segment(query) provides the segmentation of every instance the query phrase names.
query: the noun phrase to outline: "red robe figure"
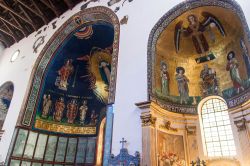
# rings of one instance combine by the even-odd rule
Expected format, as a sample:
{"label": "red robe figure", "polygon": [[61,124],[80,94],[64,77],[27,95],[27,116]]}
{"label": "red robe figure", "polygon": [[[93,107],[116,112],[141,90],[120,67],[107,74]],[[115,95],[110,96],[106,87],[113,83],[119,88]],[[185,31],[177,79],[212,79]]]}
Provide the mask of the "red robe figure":
{"label": "red robe figure", "polygon": [[55,105],[55,109],[54,116],[53,116],[55,121],[60,122],[61,122],[63,115],[63,114],[65,107],[64,100],[61,96],[59,99],[59,100],[56,101]]}
{"label": "red robe figure", "polygon": [[74,68],[72,64],[72,60],[67,60],[65,64],[65,65],[62,66],[58,71],[58,75],[59,75],[56,81],[55,85],[59,87],[58,88],[63,90],[67,90],[68,82],[68,80],[71,74],[73,74]]}
{"label": "red robe figure", "polygon": [[73,98],[67,106],[67,118],[68,118],[67,122],[71,124],[73,124],[77,114],[77,109],[78,109],[76,100],[74,99]]}

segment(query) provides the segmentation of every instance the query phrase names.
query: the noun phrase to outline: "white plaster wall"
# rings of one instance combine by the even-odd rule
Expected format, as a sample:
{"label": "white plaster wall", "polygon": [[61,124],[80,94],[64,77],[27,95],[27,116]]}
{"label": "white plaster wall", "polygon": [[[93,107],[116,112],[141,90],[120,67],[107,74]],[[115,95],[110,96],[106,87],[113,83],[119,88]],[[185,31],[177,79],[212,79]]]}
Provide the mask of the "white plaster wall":
{"label": "white plaster wall", "polygon": [[[121,146],[120,146],[119,142],[123,136],[128,142],[129,152],[133,154],[136,151],[141,151],[141,134],[140,113],[134,104],[135,103],[147,100],[147,47],[148,37],[151,30],[160,17],[173,7],[183,0],[135,0],[130,3],[125,3],[124,7],[120,6],[123,1],[110,7],[114,10],[116,6],[122,7],[117,13],[120,20],[125,15],[129,16],[128,25],[121,25],[120,47],[118,69],[117,86],[116,101],[114,107],[114,119],[113,142],[112,153],[117,154]],[[44,45],[40,47],[37,54],[33,53],[32,45],[39,36],[46,34],[45,44],[55,31],[52,29],[52,25],[50,24],[46,31],[35,37],[36,32],[25,38],[18,43],[4,50],[3,54],[0,57],[0,85],[7,81],[12,81],[14,84],[14,94],[5,123],[3,127],[5,132],[0,143],[0,161],[5,159],[12,136],[19,112],[23,102],[23,98],[27,90],[27,87],[33,65],[41,50]],[[60,17],[56,23],[57,28],[71,16],[79,11],[80,11],[80,6],[85,3],[83,2],[70,10],[63,14],[64,18]],[[248,23],[250,23],[250,13],[248,0],[238,0],[243,9],[247,18]],[[10,62],[11,55],[16,49],[20,49],[20,57],[14,62]],[[101,2],[91,3],[88,7],[99,5],[107,6],[108,0],[101,0]]]}

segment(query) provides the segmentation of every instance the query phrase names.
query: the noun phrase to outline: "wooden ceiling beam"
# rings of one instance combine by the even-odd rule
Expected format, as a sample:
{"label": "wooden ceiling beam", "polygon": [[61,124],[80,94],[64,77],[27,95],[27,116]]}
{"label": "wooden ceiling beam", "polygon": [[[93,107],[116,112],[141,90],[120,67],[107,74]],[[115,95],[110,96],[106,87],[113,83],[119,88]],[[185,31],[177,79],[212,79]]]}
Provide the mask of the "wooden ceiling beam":
{"label": "wooden ceiling beam", "polygon": [[60,14],[54,5],[49,2],[48,2],[45,0],[40,0],[40,1],[53,11],[56,16],[59,17],[60,15]]}
{"label": "wooden ceiling beam", "polygon": [[41,15],[43,15],[43,18],[47,25],[49,22],[49,20],[39,7],[37,3],[37,0],[31,0],[32,3],[37,10],[40,14]]}
{"label": "wooden ceiling beam", "polygon": [[10,33],[5,30],[1,28],[0,27],[0,31],[6,34],[11,37],[17,42],[16,38]]}
{"label": "wooden ceiling beam", "polygon": [[2,39],[0,35],[0,42],[2,42],[6,47],[10,47],[11,44],[5,40]]}
{"label": "wooden ceiling beam", "polygon": [[8,14],[13,18],[13,19],[19,26],[20,28],[21,26],[22,32],[23,32],[25,37],[27,37],[29,35],[21,24],[15,16],[11,13]]}
{"label": "wooden ceiling beam", "polygon": [[7,20],[1,16],[0,15],[0,20],[1,20],[6,23],[10,25],[14,28],[17,29],[22,32],[23,35],[25,36],[24,30],[11,22]]}
{"label": "wooden ceiling beam", "polygon": [[27,18],[31,23],[32,21],[32,24],[31,24],[34,29],[37,30],[38,30],[38,27],[36,25],[38,24],[35,24],[35,23],[30,16],[23,8],[20,4],[19,7],[23,13]]}
{"label": "wooden ceiling beam", "polygon": [[39,11],[35,11],[35,10],[31,8],[20,0],[15,0],[18,2],[23,6],[33,13],[39,17],[43,20],[45,24],[49,24],[48,23],[44,17],[45,16],[41,15]]}
{"label": "wooden ceiling beam", "polygon": [[4,22],[2,20],[2,22],[8,30],[11,35],[12,33],[12,35],[14,38],[15,42],[18,42],[19,41],[17,36],[13,30],[13,29],[10,28],[9,25],[8,25]]}
{"label": "wooden ceiling beam", "polygon": [[12,9],[6,5],[2,3],[1,2],[3,1],[0,1],[0,6],[5,9],[12,13],[18,17],[25,22],[31,25],[34,24],[26,19],[28,18],[25,18],[16,12]]}

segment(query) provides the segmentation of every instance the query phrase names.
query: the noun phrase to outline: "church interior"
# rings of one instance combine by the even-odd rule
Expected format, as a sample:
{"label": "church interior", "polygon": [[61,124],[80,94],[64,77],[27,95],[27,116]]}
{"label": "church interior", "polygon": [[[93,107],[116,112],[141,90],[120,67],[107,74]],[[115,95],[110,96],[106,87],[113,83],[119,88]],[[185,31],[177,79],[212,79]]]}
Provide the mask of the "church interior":
{"label": "church interior", "polygon": [[0,0],[0,166],[250,166],[250,29],[250,9],[247,0],[141,0]]}

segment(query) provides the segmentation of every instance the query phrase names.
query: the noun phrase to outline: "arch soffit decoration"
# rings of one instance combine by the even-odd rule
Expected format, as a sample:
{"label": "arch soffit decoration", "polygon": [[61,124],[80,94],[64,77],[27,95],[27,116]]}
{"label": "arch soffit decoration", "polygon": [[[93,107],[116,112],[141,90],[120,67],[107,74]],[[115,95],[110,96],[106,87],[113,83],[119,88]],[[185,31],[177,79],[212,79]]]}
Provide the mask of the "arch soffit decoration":
{"label": "arch soffit decoration", "polygon": [[[164,15],[160,18],[151,31],[149,36],[147,50],[147,58],[148,62],[147,66],[148,88],[148,99],[155,102],[163,108],[172,112],[190,114],[197,114],[197,106],[191,106],[187,105],[183,106],[176,104],[170,102],[162,101],[156,97],[153,93],[154,75],[154,67],[153,69],[156,53],[156,49],[157,41],[161,34],[168,26],[171,22],[181,15],[190,10],[195,9],[200,7],[211,6],[222,7],[220,8],[228,9],[235,13],[239,18],[243,26],[244,32],[247,36],[249,43],[250,41],[250,33],[246,19],[242,10],[240,6],[236,1],[232,0],[210,0],[202,1],[194,0],[190,0],[181,3],[176,6],[170,10]],[[250,97],[250,88],[244,92],[239,95],[226,100],[226,102],[229,108],[232,108],[242,104],[247,101]]]}
{"label": "arch soffit decoration", "polygon": [[[60,46],[63,41],[68,37],[68,35],[81,26],[81,25],[100,21],[104,21],[110,23],[114,26],[114,37],[112,58],[111,69],[111,75],[109,88],[108,103],[106,104],[111,104],[115,102],[116,79],[119,47],[119,37],[120,27],[119,20],[115,13],[110,9],[106,7],[99,6],[97,7],[89,8],[79,12],[70,17],[53,35],[47,43],[39,55],[34,66],[29,83],[29,87],[23,104],[22,109],[23,114],[22,115],[21,124],[25,126],[30,126],[32,121],[33,116],[36,108],[43,79],[44,75],[49,64],[55,53]],[[81,24],[76,24],[76,18],[80,18]]]}

